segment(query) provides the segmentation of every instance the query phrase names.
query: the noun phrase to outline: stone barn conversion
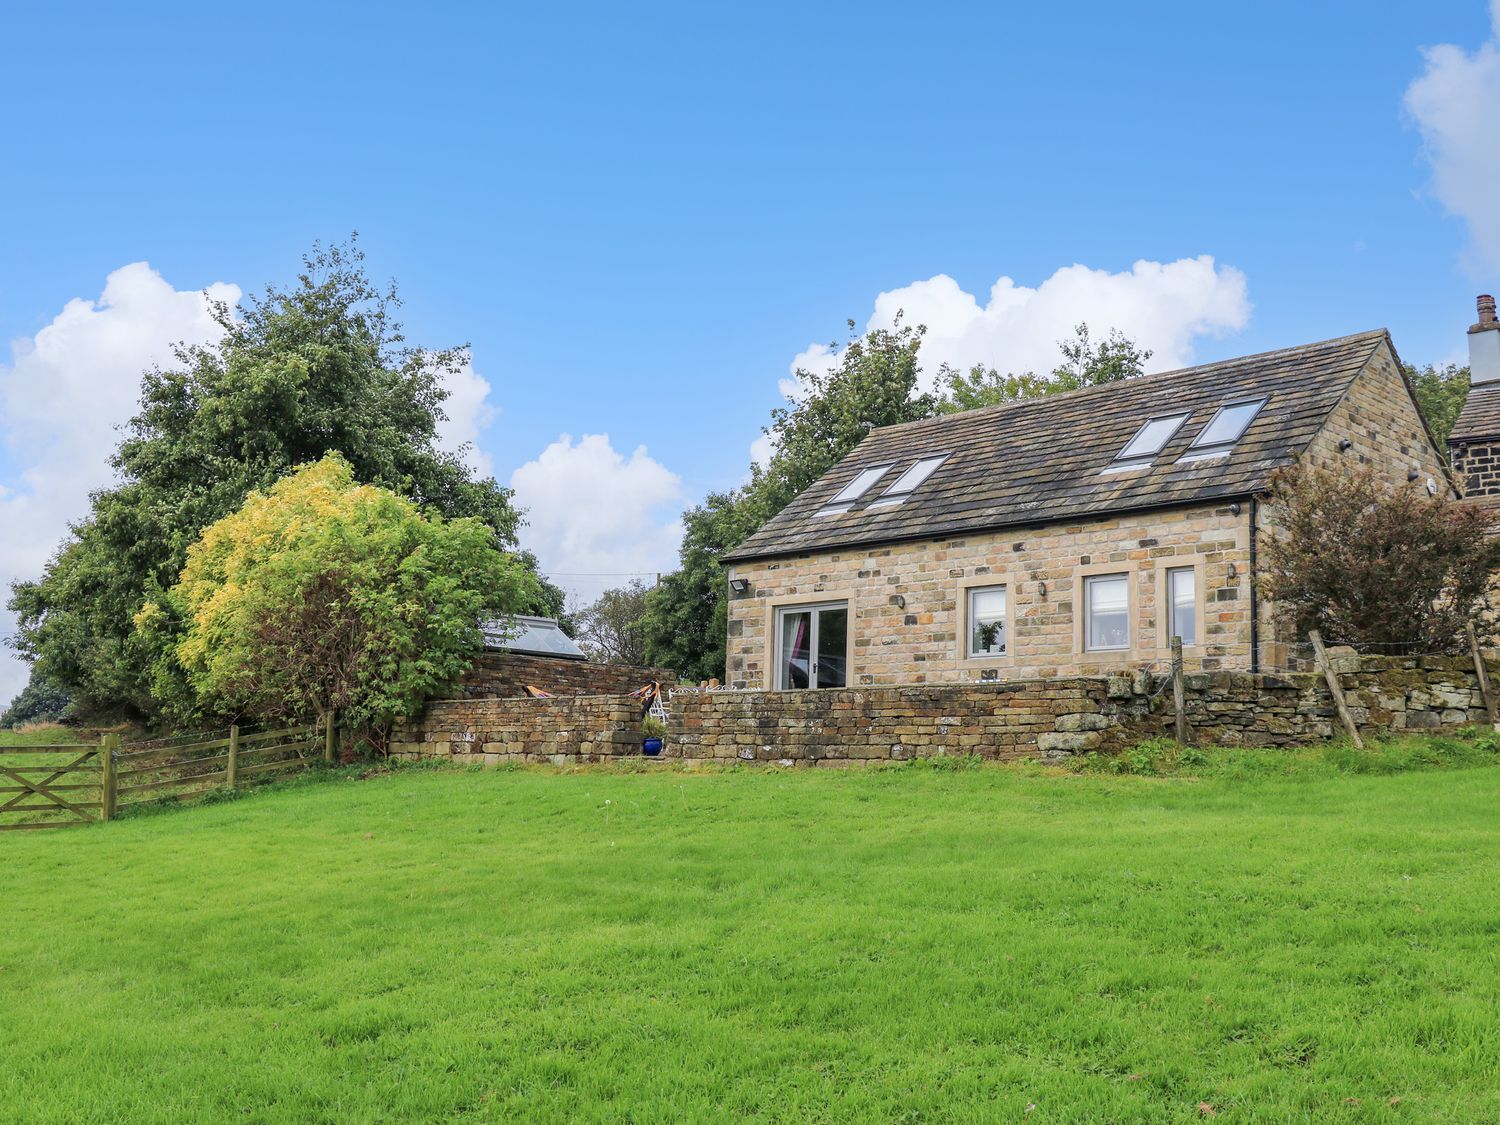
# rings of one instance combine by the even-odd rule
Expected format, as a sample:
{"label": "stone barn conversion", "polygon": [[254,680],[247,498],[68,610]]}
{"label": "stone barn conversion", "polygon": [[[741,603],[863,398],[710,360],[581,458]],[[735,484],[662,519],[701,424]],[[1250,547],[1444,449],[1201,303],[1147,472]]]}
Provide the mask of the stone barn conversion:
{"label": "stone barn conversion", "polygon": [[[1173,634],[1185,642],[1184,711],[1190,740],[1283,747],[1332,736],[1341,720],[1324,673],[1289,669],[1285,650],[1299,638],[1280,637],[1257,577],[1258,548],[1277,530],[1263,499],[1273,471],[1301,457],[1331,467],[1370,467],[1393,484],[1415,483],[1449,499],[1460,493],[1417,406],[1388,333],[1374,332],[874,431],[851,454],[730,555],[727,689],[670,691],[667,757],[838,767],[952,753],[1007,759],[1113,750],[1174,730],[1163,677]],[[595,761],[640,753],[641,700],[623,694],[659,672],[629,669],[619,686],[542,699],[514,698],[525,675],[569,683],[577,656],[528,651],[520,637],[482,661],[467,698],[438,702],[392,733],[397,757],[446,757],[470,763]],[[1495,720],[1486,679],[1500,680],[1495,658],[1364,656],[1335,648],[1328,653],[1352,722],[1362,731],[1439,730]],[[1454,465],[1472,493],[1500,507],[1500,327],[1484,302],[1473,330],[1475,387],[1453,438]]]}
{"label": "stone barn conversion", "polygon": [[738,688],[775,690],[923,684],[1102,674],[1166,659],[1173,634],[1181,636],[1189,669],[1256,671],[1281,664],[1273,614],[1257,587],[1257,546],[1270,531],[1260,500],[1274,471],[1300,457],[1330,465],[1369,465],[1394,482],[1421,481],[1436,495],[1457,496],[1448,467],[1423,419],[1388,333],[1379,331],[875,430],[853,452],[731,554],[726,682]]}

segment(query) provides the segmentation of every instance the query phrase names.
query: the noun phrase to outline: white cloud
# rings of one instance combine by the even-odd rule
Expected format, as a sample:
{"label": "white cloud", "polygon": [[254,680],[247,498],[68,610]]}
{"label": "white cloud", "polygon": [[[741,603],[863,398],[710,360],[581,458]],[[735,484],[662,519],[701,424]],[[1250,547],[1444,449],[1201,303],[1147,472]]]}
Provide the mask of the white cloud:
{"label": "white cloud", "polygon": [[1468,224],[1474,268],[1483,271],[1500,269],[1500,209],[1495,204],[1500,185],[1500,138],[1496,135],[1495,115],[1500,105],[1500,0],[1491,0],[1491,38],[1471,54],[1457,45],[1440,45],[1422,50],[1427,70],[1406,89],[1405,107],[1420,129],[1426,156],[1432,168],[1432,189],[1445,207]]}
{"label": "white cloud", "polygon": [[[98,300],[72,299],[36,336],[11,342],[11,363],[0,365],[0,437],[14,466],[0,487],[0,586],[6,595],[13,579],[36,577],[66,531],[68,521],[86,514],[88,491],[110,482],[108,459],[118,438],[114,429],[134,412],[143,371],[171,360],[173,342],[205,343],[216,339],[220,331],[201,292],[176,290],[145,262],[137,262],[112,271]],[[6,649],[0,652],[0,708],[25,684],[27,668]],[[216,283],[208,288],[211,299],[236,303],[241,291],[234,285]],[[0,635],[14,632],[14,616],[0,611]]]}
{"label": "white cloud", "polygon": [[764,432],[751,443],[750,452],[752,464],[763,466],[768,465],[776,449],[776,443],[774,437],[769,433]]}
{"label": "white cloud", "polygon": [[678,511],[682,498],[681,478],[650,456],[642,445],[627,458],[612,447],[608,434],[586,434],[575,443],[570,434],[562,434],[535,459],[515,469],[510,480],[518,505],[526,510],[527,523],[520,533],[521,543],[537,553],[543,570],[583,605],[608,588],[626,583],[633,572],[650,582],[654,572],[673,570],[683,529]]}
{"label": "white cloud", "polygon": [[[920,352],[926,388],[931,388],[943,363],[963,371],[978,363],[1005,372],[1050,372],[1061,360],[1057,342],[1072,338],[1075,326],[1085,321],[1097,340],[1116,328],[1153,353],[1148,369],[1166,370],[1192,363],[1197,340],[1238,330],[1247,325],[1251,311],[1245,276],[1235,268],[1218,265],[1210,255],[1164,263],[1140,260],[1128,271],[1113,273],[1076,264],[1058,270],[1035,288],[1019,285],[1007,275],[998,278],[983,301],[943,273],[878,295],[865,328],[891,328],[900,312],[904,323],[928,327]],[[782,393],[795,398],[800,391],[797,370],[827,372],[837,365],[840,353],[826,344],[813,344],[788,365],[793,377],[781,380]],[[752,460],[768,457],[772,447],[764,434],[752,444]]]}
{"label": "white cloud", "polygon": [[456,453],[463,451],[465,463],[482,476],[491,476],[494,472],[493,458],[478,447],[480,433],[492,423],[498,410],[488,399],[492,384],[474,371],[471,359],[466,359],[456,370],[442,372],[441,380],[449,395],[441,407],[447,418],[438,425],[437,442],[440,448]]}

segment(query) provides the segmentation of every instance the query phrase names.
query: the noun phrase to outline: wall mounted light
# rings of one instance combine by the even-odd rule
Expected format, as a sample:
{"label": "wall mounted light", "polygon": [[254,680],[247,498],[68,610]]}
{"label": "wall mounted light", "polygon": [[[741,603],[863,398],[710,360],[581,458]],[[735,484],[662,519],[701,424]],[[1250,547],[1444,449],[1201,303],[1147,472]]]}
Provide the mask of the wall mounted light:
{"label": "wall mounted light", "polygon": [[1409,483],[1414,482],[1419,479],[1420,475],[1419,471],[1415,468],[1410,468],[1408,471],[1407,479]]}
{"label": "wall mounted light", "polygon": [[1240,503],[1236,501],[1231,503],[1229,507],[1231,514],[1237,516],[1241,513],[1242,508]]}
{"label": "wall mounted light", "polygon": [[1344,438],[1339,441],[1338,446],[1339,453],[1345,452],[1352,448],[1353,443],[1351,439],[1347,438]]}
{"label": "wall mounted light", "polygon": [[750,588],[750,583],[748,579],[742,578],[734,578],[730,580],[730,587],[733,592],[737,594],[745,594]]}
{"label": "wall mounted light", "polygon": [[1230,562],[1228,569],[1228,577],[1235,580],[1238,576],[1238,570],[1236,565],[1234,562]]}
{"label": "wall mounted light", "polygon": [[891,604],[899,608],[905,608],[906,602],[904,596],[900,594],[892,594],[889,600]]}
{"label": "wall mounted light", "polygon": [[1040,597],[1045,598],[1047,594],[1047,585],[1045,581],[1040,581],[1038,585],[1038,592]]}

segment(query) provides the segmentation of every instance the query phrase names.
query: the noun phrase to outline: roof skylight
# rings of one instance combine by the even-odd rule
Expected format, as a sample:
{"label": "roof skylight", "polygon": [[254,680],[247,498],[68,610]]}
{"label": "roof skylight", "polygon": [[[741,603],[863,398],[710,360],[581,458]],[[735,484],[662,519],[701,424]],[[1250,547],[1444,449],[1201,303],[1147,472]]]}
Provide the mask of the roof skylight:
{"label": "roof skylight", "polygon": [[856,501],[892,467],[891,462],[863,470],[824,506],[815,514],[819,516],[840,514],[849,510]]}
{"label": "roof skylight", "polygon": [[881,496],[870,505],[871,508],[890,506],[900,503],[936,471],[948,459],[948,453],[920,459],[900,475]]}
{"label": "roof skylight", "polygon": [[1177,432],[1189,416],[1188,412],[1152,418],[1145,422],[1130,441],[1116,456],[1114,460],[1104,471],[1113,472],[1148,466],[1157,454]]}
{"label": "roof skylight", "polygon": [[1205,459],[1227,455],[1231,452],[1266,402],[1263,398],[1230,404],[1220,407],[1180,459],[1184,461]]}

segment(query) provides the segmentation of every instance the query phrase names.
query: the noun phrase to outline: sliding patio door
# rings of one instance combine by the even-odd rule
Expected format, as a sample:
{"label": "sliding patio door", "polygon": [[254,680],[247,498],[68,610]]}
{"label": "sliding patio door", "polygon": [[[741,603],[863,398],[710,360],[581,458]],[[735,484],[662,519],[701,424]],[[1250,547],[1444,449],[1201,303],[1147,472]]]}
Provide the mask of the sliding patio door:
{"label": "sliding patio door", "polygon": [[775,687],[781,690],[808,688],[834,688],[847,686],[848,610],[846,601],[825,604],[784,608],[777,612]]}

